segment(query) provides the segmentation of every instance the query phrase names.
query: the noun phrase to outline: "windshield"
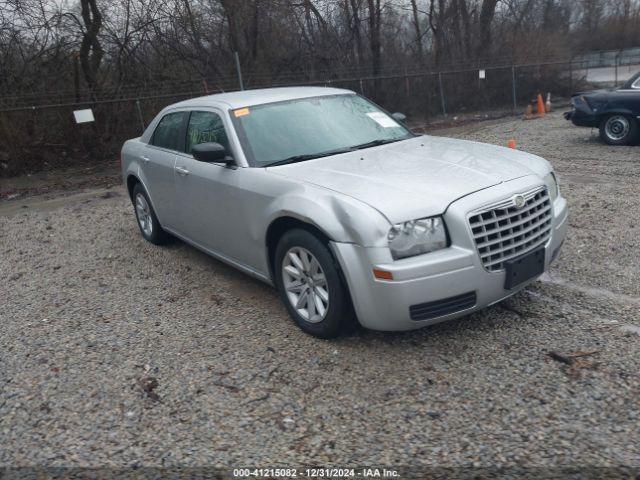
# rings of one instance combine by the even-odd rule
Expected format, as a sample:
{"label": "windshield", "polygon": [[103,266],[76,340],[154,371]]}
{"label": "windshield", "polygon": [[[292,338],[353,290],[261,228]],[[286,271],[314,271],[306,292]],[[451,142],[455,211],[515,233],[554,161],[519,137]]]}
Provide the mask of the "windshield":
{"label": "windshield", "polygon": [[635,74],[622,86],[622,89],[640,89],[640,72],[639,72]]}
{"label": "windshield", "polygon": [[298,99],[289,101],[272,103],[233,110],[231,115],[250,166],[261,167],[273,164],[307,160],[321,156],[350,150],[356,148],[364,148],[414,137],[410,131],[372,103],[355,94],[346,94]]}

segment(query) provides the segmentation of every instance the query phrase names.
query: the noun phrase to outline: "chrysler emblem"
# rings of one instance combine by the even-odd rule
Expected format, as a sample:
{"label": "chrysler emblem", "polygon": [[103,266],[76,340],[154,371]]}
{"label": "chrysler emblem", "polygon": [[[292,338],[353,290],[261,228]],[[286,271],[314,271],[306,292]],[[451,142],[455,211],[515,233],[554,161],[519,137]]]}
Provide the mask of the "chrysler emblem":
{"label": "chrysler emblem", "polygon": [[523,195],[519,194],[517,195],[516,195],[512,198],[513,204],[514,205],[516,209],[521,209],[525,204],[525,199]]}

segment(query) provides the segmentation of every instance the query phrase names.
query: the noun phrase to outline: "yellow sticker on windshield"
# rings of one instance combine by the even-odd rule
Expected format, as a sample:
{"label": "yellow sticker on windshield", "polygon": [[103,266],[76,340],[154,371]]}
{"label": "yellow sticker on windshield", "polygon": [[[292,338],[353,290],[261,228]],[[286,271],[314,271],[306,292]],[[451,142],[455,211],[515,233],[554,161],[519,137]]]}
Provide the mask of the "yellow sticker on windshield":
{"label": "yellow sticker on windshield", "polygon": [[240,117],[248,115],[250,113],[249,108],[242,108],[234,111],[235,118],[236,117]]}

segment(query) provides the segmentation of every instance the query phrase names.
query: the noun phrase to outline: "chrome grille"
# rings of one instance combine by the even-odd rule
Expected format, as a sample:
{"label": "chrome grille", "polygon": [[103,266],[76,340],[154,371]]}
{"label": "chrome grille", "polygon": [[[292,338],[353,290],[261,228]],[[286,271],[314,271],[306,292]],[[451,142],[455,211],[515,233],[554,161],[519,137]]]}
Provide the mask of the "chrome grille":
{"label": "chrome grille", "polygon": [[504,262],[517,257],[545,243],[550,236],[552,221],[551,203],[545,186],[523,194],[525,202],[522,208],[516,208],[513,201],[509,199],[471,214],[469,221],[477,249],[485,268],[490,271],[498,271],[504,269]]}

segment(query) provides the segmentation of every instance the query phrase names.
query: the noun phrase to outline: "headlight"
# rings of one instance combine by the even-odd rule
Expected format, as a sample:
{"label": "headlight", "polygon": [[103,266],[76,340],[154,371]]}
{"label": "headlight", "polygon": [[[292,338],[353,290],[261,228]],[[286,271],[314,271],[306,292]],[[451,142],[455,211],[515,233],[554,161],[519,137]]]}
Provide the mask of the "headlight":
{"label": "headlight", "polygon": [[557,180],[554,173],[550,172],[543,178],[548,188],[549,192],[552,202],[555,201],[559,194],[559,189],[558,185]]}
{"label": "headlight", "polygon": [[390,230],[388,234],[388,242],[391,253],[394,260],[422,254],[445,248],[447,247],[447,236],[444,222],[441,217],[426,218],[414,220],[394,225]]}

